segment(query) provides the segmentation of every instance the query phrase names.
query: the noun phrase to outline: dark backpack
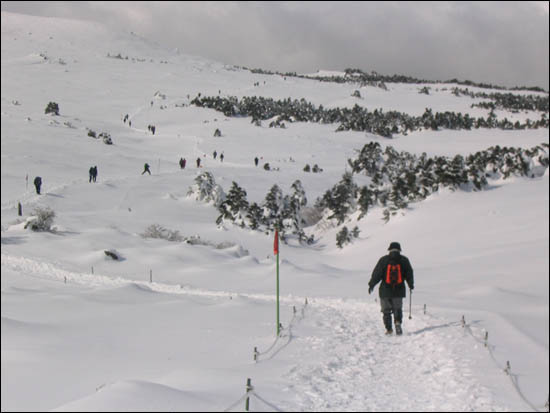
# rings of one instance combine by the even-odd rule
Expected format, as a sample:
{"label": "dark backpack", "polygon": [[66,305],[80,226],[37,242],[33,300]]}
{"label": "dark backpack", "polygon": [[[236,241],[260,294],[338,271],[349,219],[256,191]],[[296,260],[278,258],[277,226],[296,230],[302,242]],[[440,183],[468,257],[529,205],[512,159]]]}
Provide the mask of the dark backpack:
{"label": "dark backpack", "polygon": [[398,285],[402,284],[403,280],[401,264],[397,262],[389,260],[391,261],[387,265],[386,269],[385,280],[386,284],[394,288]]}

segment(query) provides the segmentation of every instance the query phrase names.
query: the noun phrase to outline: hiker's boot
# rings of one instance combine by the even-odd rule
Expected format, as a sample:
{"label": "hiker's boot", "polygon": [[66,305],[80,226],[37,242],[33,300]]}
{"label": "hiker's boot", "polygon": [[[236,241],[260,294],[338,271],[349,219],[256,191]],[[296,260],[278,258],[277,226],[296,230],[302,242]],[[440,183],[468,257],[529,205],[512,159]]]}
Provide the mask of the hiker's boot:
{"label": "hiker's boot", "polygon": [[396,335],[402,335],[402,333],[401,322],[397,321],[396,320],[395,325]]}
{"label": "hiker's boot", "polygon": [[392,328],[392,318],[391,313],[384,313],[383,318],[384,325],[386,329],[386,334],[391,334],[393,333]]}
{"label": "hiker's boot", "polygon": [[387,329],[385,332],[386,335],[392,335],[393,333],[392,329]]}

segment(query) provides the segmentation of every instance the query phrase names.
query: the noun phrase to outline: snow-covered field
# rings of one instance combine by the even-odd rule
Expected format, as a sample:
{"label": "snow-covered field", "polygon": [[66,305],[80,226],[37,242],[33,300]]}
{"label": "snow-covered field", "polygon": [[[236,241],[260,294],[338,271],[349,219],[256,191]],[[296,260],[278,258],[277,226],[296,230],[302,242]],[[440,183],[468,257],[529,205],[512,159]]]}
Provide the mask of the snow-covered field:
{"label": "snow-covered field", "polygon": [[[549,385],[549,176],[492,181],[490,188],[480,192],[441,191],[384,223],[380,208],[350,226],[358,225],[361,237],[343,249],[335,247],[336,226],[315,230],[317,241],[313,246],[281,245],[280,285],[282,334],[276,339],[276,284],[273,236],[228,225],[216,226],[217,209],[186,196],[198,172],[210,171],[226,193],[234,180],[247,191],[249,202],[261,202],[275,182],[287,193],[295,180],[300,178],[310,204],[341,179],[350,158],[370,140],[421,155],[465,155],[496,145],[529,148],[549,141],[548,129],[516,131],[491,130],[416,132],[390,140],[359,132],[334,132],[337,125],[291,123],[284,129],[253,126],[248,118],[226,118],[219,112],[187,105],[197,95],[265,96],[276,99],[301,98],[325,107],[364,106],[421,115],[426,107],[487,117],[487,111],[470,105],[481,100],[452,96],[449,85],[433,86],[431,95],[418,94],[421,85],[388,84],[389,92],[375,87],[361,87],[361,99],[350,96],[357,86],[255,74],[231,66],[168,51],[133,34],[113,33],[94,23],[2,13],[1,75],[1,221],[2,229],[1,288],[1,411],[199,411],[244,410],[246,379],[252,379],[251,411],[544,411]],[[400,242],[416,273],[411,318],[406,297],[403,337],[385,337],[376,294],[369,296],[367,283],[376,262],[393,240]],[[56,232],[31,232],[22,223],[38,205],[54,209]],[[140,237],[152,223],[177,231],[183,236],[199,235],[209,246]],[[538,119],[539,113],[496,113],[511,120]],[[111,133],[113,146],[87,136],[88,130]],[[43,114],[49,101],[59,103],[60,117]],[[43,178],[42,195],[37,195],[31,182],[37,174]],[[98,165],[98,183],[88,183],[88,168]],[[117,262],[105,256],[106,249],[116,249],[125,259]],[[318,164],[324,172],[317,174],[302,172],[305,164]],[[152,175],[141,175],[145,161],[151,165]],[[213,150],[226,155],[223,162],[212,157]],[[179,157],[187,158],[186,170],[179,170]],[[261,166],[266,162],[279,170],[265,171]],[[22,204],[24,217],[17,217],[17,202]],[[509,360],[512,376],[503,372]],[[255,346],[260,353],[256,363],[253,358]],[[146,126],[156,125],[154,137]],[[132,127],[122,121],[128,113]],[[218,127],[223,137],[212,137]],[[487,331],[489,347],[482,342]]]}

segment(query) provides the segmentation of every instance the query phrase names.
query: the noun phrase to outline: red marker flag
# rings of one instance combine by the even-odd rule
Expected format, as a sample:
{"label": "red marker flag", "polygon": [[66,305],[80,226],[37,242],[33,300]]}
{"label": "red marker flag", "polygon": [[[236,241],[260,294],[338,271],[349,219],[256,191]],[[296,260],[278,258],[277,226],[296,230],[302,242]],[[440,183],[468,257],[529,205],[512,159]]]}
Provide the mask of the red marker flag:
{"label": "red marker flag", "polygon": [[277,250],[279,250],[278,235],[278,230],[275,231],[274,246],[274,254],[277,255],[279,251]]}

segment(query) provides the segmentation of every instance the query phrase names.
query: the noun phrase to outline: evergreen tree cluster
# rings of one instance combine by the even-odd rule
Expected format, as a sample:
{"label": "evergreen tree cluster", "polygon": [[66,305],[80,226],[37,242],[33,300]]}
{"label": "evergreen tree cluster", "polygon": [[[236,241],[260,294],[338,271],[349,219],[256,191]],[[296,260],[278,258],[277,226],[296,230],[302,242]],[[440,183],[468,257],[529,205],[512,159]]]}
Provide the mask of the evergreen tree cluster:
{"label": "evergreen tree cluster", "polygon": [[341,123],[335,131],[363,131],[390,138],[395,134],[426,129],[436,130],[441,129],[451,129],[456,130],[478,128],[518,129],[548,127],[548,118],[544,112],[540,120],[532,121],[528,119],[522,125],[519,121],[514,123],[507,120],[497,120],[496,116],[492,110],[487,118],[474,118],[467,114],[446,111],[433,114],[432,110],[427,108],[422,116],[412,116],[396,111],[384,112],[381,108],[370,111],[356,104],[351,108],[336,108],[326,109],[321,105],[317,107],[304,99],[296,100],[287,99],[275,101],[271,98],[257,97],[244,97],[240,100],[236,97],[207,97],[198,95],[191,103],[197,106],[212,109],[223,112],[225,116],[231,117],[242,116],[252,116],[252,121],[271,119],[277,116],[277,121],[329,123]]}
{"label": "evergreen tree cluster", "polygon": [[518,112],[522,110],[537,111],[547,113],[549,110],[549,96],[531,95],[517,95],[510,93],[492,93],[488,94],[484,92],[472,92],[468,89],[453,88],[452,93],[457,96],[469,96],[472,98],[479,98],[490,99],[490,102],[481,102],[476,104],[472,104],[472,107],[478,107],[486,109],[493,109],[508,110],[514,112]]}
{"label": "evergreen tree cluster", "polygon": [[339,248],[343,249],[344,245],[348,244],[352,242],[354,238],[358,238],[359,234],[359,229],[356,225],[352,231],[350,231],[347,227],[345,225],[337,235],[336,238],[336,244]]}
{"label": "evergreen tree cluster", "polygon": [[[419,156],[405,152],[398,152],[389,145],[383,150],[378,142],[370,142],[359,151],[357,158],[347,160],[353,171],[345,173],[341,181],[325,193],[323,197],[317,200],[316,206],[329,212],[327,219],[335,219],[339,226],[352,214],[359,211],[358,220],[366,215],[369,209],[374,206],[384,207],[384,217],[386,221],[399,210],[407,207],[410,202],[420,201],[442,188],[473,190],[481,190],[488,185],[488,179],[506,179],[512,176],[541,177],[549,166],[549,145],[545,143],[528,149],[494,146],[467,156],[457,155],[451,158],[442,156],[428,157],[425,152]],[[363,174],[371,178],[370,184],[360,188],[354,183],[352,173]]]}
{"label": "evergreen tree cluster", "polygon": [[308,204],[305,192],[300,181],[296,180],[292,185],[290,194],[284,195],[282,189],[276,184],[272,186],[262,203],[249,203],[247,199],[247,192],[234,181],[225,199],[218,207],[220,214],[216,221],[218,225],[228,221],[241,227],[268,233],[278,229],[281,239],[285,240],[289,234],[297,235],[300,241],[312,242],[312,239],[308,239],[303,230],[305,222],[301,215],[303,209]]}
{"label": "evergreen tree cluster", "polygon": [[[358,221],[365,216],[372,207],[383,207],[383,218],[386,222],[401,209],[407,208],[409,202],[418,202],[443,188],[471,190],[481,190],[488,186],[488,179],[506,179],[512,176],[541,177],[549,166],[549,144],[543,143],[530,149],[494,146],[467,156],[457,155],[453,157],[417,155],[406,152],[399,152],[389,145],[384,150],[378,142],[369,142],[359,151],[356,158],[348,160],[352,172],[346,172],[340,181],[317,199],[314,208],[307,208],[307,198],[301,182],[297,180],[291,185],[291,193],[286,195],[278,185],[273,185],[262,203],[248,203],[246,191],[234,182],[226,195],[210,173],[206,171],[199,175],[187,194],[199,200],[213,203],[220,213],[216,221],[218,225],[229,222],[241,227],[268,233],[278,229],[283,242],[289,235],[296,235],[300,242],[313,243],[313,237],[307,237],[303,229],[306,224],[304,217],[313,210],[326,220],[334,220],[337,225],[342,225],[356,212]],[[341,248],[359,236],[357,227],[350,231],[344,226],[337,235],[337,245]],[[369,176],[370,184],[359,187],[353,180],[353,173]]]}
{"label": "evergreen tree cluster", "polygon": [[362,86],[369,85],[377,85],[384,88],[384,83],[410,83],[415,84],[422,83],[433,84],[437,83],[450,84],[457,84],[488,89],[511,90],[545,92],[545,90],[539,87],[516,86],[511,88],[485,83],[477,83],[470,80],[466,80],[462,81],[455,78],[445,81],[439,81],[420,79],[409,76],[396,74],[392,75],[383,75],[373,71],[369,73],[357,68],[348,68],[344,70],[345,76],[317,76],[313,77],[306,75],[298,75],[294,72],[285,73],[275,72],[259,69],[251,69],[250,72],[271,75],[276,75],[309,79],[314,79],[319,81],[339,83],[357,83]]}

